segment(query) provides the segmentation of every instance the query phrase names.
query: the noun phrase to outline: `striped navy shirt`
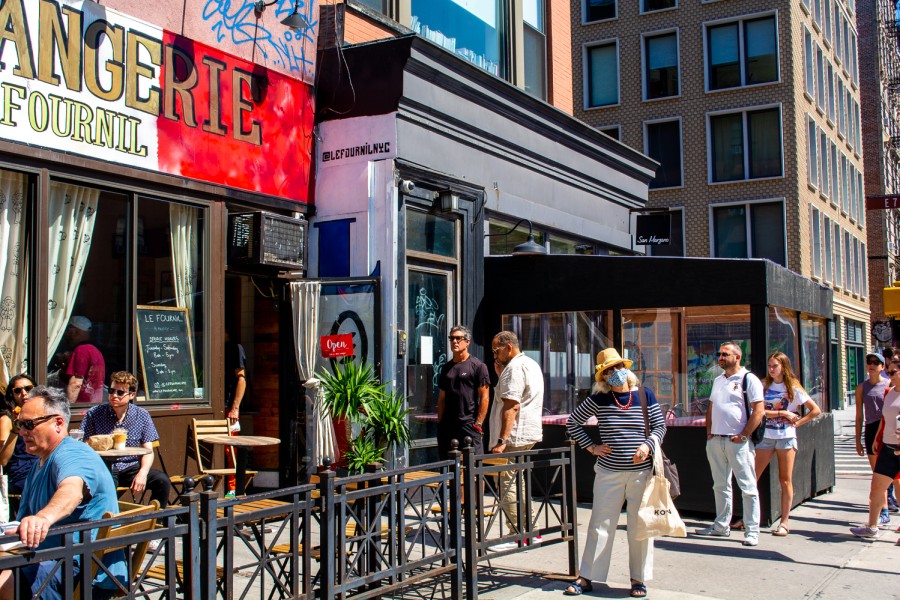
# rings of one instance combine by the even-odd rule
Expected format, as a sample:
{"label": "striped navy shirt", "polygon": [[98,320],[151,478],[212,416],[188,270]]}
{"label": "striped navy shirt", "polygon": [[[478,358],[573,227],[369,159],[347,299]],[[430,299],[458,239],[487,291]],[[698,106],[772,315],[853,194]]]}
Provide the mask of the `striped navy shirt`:
{"label": "striped navy shirt", "polygon": [[[645,435],[645,424],[638,391],[598,393],[588,397],[568,418],[566,428],[571,438],[581,447],[586,449],[595,443],[582,425],[591,417],[596,416],[601,440],[599,444],[608,444],[614,451],[607,457],[597,457],[596,464],[605,469],[615,471],[634,471],[652,468],[652,458],[636,465],[632,459],[639,446],[646,442],[653,453],[657,443],[661,444],[666,431],[666,425],[657,401],[652,391],[645,387],[650,427],[650,438]],[[624,406],[631,400],[631,406],[626,410],[621,409],[614,400],[614,394],[619,403]]]}

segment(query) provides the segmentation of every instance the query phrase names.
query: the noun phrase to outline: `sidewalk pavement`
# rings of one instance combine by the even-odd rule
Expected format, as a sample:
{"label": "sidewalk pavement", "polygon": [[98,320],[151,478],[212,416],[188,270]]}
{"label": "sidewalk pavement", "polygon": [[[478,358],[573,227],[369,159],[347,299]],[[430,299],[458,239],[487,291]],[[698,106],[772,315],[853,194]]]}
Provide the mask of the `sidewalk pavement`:
{"label": "sidewalk pavement", "polygon": [[[840,476],[833,491],[808,501],[791,512],[791,533],[786,537],[774,537],[764,528],[758,547],[742,547],[742,532],[734,531],[729,539],[696,537],[691,531],[710,523],[683,515],[688,531],[688,538],[660,538],[655,542],[654,579],[648,582],[649,597],[655,600],[685,600],[695,598],[738,600],[812,598],[819,600],[842,600],[860,598],[900,598],[900,546],[895,545],[900,517],[893,515],[892,526],[875,541],[855,539],[847,528],[865,521],[870,478],[866,476]],[[484,584],[479,596],[483,600],[539,600],[563,597],[569,564],[565,546],[555,545],[493,560],[494,574],[482,570],[480,577]],[[620,519],[614,547],[609,586],[594,584],[594,590],[587,597],[624,598],[629,596],[628,556],[624,513]],[[590,509],[587,504],[578,508],[579,560],[583,549]],[[852,408],[834,417],[852,422],[854,413]]]}

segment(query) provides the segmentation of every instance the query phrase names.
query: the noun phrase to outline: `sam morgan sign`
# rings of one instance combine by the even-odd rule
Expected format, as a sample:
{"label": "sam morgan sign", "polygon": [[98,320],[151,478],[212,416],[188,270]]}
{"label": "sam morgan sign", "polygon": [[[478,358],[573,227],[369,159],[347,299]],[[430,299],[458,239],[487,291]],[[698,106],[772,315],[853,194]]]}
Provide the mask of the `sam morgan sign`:
{"label": "sam morgan sign", "polygon": [[0,4],[0,138],[300,201],[307,201],[314,105],[311,88],[302,82],[105,8],[95,2],[62,0],[3,0]]}

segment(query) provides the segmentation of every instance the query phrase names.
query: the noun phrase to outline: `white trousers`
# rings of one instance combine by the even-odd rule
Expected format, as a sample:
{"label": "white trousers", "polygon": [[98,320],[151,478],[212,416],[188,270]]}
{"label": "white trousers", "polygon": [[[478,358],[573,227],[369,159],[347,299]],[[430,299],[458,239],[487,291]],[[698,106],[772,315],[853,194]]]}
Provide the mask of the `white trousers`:
{"label": "white trousers", "polygon": [[759,536],[760,505],[755,470],[755,453],[751,441],[734,443],[727,437],[715,436],[707,441],[706,450],[711,470],[716,507],[716,518],[713,526],[721,531],[729,528],[732,515],[732,488],[731,483],[732,471],[742,492],[743,504],[743,520],[745,535]]}
{"label": "white trousers", "polygon": [[653,550],[653,539],[639,541],[635,539],[640,504],[650,470],[632,471],[610,471],[595,465],[595,478],[593,490],[593,506],[588,528],[587,537],[579,572],[580,576],[590,581],[607,582],[614,541],[623,502],[627,499],[627,530],[630,578],[644,583],[652,578]]}

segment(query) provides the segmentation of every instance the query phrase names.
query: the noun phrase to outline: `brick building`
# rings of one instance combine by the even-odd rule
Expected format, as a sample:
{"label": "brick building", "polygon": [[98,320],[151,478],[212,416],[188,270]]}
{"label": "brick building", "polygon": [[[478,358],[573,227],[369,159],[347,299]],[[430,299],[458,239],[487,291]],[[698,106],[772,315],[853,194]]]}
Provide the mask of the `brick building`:
{"label": "brick building", "polygon": [[[900,82],[900,56],[897,43],[896,3],[891,0],[874,0],[858,5],[857,25],[860,36],[859,52],[863,142],[865,157],[864,185],[867,196],[889,195],[900,193]],[[872,210],[867,213],[867,222],[870,304],[873,323],[889,324],[890,320],[884,315],[882,290],[900,277],[898,258],[900,254],[900,210]],[[887,336],[891,329],[884,327],[882,338],[876,342],[881,345],[898,343],[896,335]]]}
{"label": "brick building", "polygon": [[864,376],[863,356],[869,345],[869,297],[863,181],[862,135],[855,2],[851,0],[750,1],[656,0],[571,0],[575,116],[662,163],[650,190],[648,207],[669,208],[673,221],[671,245],[647,249],[652,255],[767,258],[834,290],[834,314],[829,343],[832,371],[829,396],[834,404]]}

